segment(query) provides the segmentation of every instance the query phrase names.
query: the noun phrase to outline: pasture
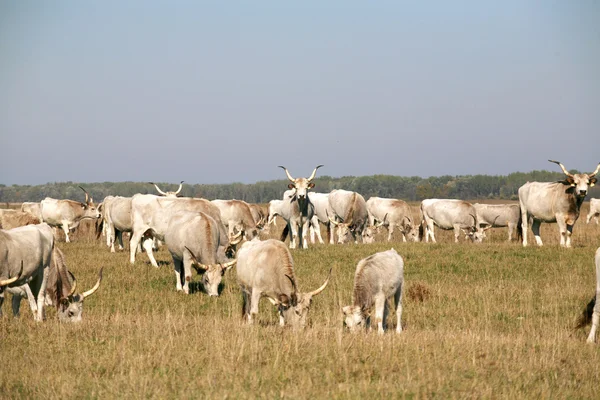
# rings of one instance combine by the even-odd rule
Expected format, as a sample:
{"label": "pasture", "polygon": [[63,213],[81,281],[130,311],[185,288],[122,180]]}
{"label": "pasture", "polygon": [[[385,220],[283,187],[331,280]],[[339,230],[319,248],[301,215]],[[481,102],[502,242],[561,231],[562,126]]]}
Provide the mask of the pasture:
{"label": "pasture", "polygon": [[[34,323],[28,305],[23,301],[20,320],[12,318],[8,294],[0,321],[1,348],[0,389],[3,398],[314,398],[371,398],[375,397],[412,398],[600,398],[600,347],[584,343],[590,328],[573,330],[577,318],[594,293],[595,277],[593,255],[600,242],[600,225],[585,224],[589,204],[585,204],[574,230],[572,250],[559,248],[556,223],[542,225],[543,248],[506,242],[506,228],[493,229],[484,244],[453,243],[452,233],[436,230],[437,243],[402,243],[398,234],[391,245],[381,241],[388,233],[382,232],[376,245],[315,245],[306,250],[292,250],[300,291],[318,288],[333,265],[332,279],[325,291],[313,299],[308,326],[303,332],[279,327],[275,309],[263,298],[256,324],[248,327],[241,322],[241,296],[233,269],[226,274],[220,298],[210,298],[200,291],[187,296],[176,292],[171,257],[165,247],[155,254],[161,268],[153,269],[145,255],[138,256],[135,265],[128,264],[128,251],[111,254],[104,244],[90,235],[76,235],[73,243],[58,242],[79,285],[87,290],[96,280],[99,267],[104,266],[104,279],[98,292],[86,300],[82,324],[59,324],[53,308],[47,308],[45,323]],[[360,258],[394,247],[405,259],[405,288],[403,298],[403,334],[391,331],[380,337],[376,332],[351,334],[343,330],[340,307],[351,303],[354,269]],[[278,237],[283,225],[272,230],[271,237]],[[413,204],[413,216],[418,217],[418,207]]]}

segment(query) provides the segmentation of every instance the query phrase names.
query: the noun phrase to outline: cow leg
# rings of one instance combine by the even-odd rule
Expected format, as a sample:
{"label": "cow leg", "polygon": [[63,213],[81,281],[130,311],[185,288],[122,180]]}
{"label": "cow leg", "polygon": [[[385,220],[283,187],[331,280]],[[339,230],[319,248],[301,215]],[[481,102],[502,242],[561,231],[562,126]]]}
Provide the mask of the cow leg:
{"label": "cow leg", "polygon": [[[542,246],[543,244],[540,234],[540,229],[541,221],[536,219],[534,219],[532,223],[532,229],[536,242],[538,246]],[[523,233],[525,238],[525,230]]]}
{"label": "cow leg", "polygon": [[397,321],[396,326],[396,332],[401,334],[402,330],[401,320],[402,310],[402,293],[403,285],[400,285],[400,286],[394,295],[394,300],[396,311],[396,317]]}
{"label": "cow leg", "polygon": [[[123,232],[121,231],[116,231],[116,236],[118,240],[119,244],[119,249],[122,250],[124,249],[123,242]],[[114,241],[113,242],[114,244]],[[114,246],[113,247],[114,249]]]}
{"label": "cow leg", "polygon": [[261,295],[261,291],[253,287],[251,295],[250,308],[250,313],[248,318],[248,322],[249,324],[253,323],[254,316],[258,314],[258,306]]}
{"label": "cow leg", "polygon": [[181,278],[181,274],[183,269],[183,261],[181,260],[176,259],[173,257],[174,266],[174,270],[176,281],[176,291],[182,291],[183,287],[183,283]]}
{"label": "cow leg", "polygon": [[134,231],[130,238],[130,263],[133,264],[135,263],[135,256],[141,241],[145,229],[143,230]]}
{"label": "cow leg", "polygon": [[0,318],[1,318],[3,314],[2,313],[2,307],[4,300],[4,292],[1,287],[0,290]]}
{"label": "cow leg", "polygon": [[296,241],[298,237],[298,227],[296,223],[291,223],[290,226],[291,236],[290,245],[290,249],[295,249],[296,247]]}
{"label": "cow leg", "polygon": [[375,296],[375,310],[376,308],[375,318],[378,328],[378,334],[384,334],[384,325],[383,327],[384,317],[386,312],[385,308],[387,303],[384,295],[380,294]]}
{"label": "cow leg", "polygon": [[512,240],[512,234],[516,227],[515,224],[509,223],[508,226],[508,242],[511,242]]}
{"label": "cow leg", "polygon": [[334,239],[334,233],[335,227],[330,223],[332,222],[328,222],[326,226],[328,240],[331,245],[335,244]]}
{"label": "cow leg", "polygon": [[34,287],[34,290],[37,294],[37,321],[43,321],[45,318],[44,309],[47,283],[50,270],[49,266],[44,268],[43,273],[42,279],[39,287]]}
{"label": "cow leg", "polygon": [[434,227],[433,220],[429,220],[431,221],[427,221],[426,226],[426,242],[428,242],[427,238],[430,236],[431,238],[432,243],[436,243],[436,241],[434,233]]}
{"label": "cow leg", "polygon": [[314,225],[316,235],[318,240],[320,244],[324,244],[324,242],[321,233],[320,228],[320,224],[317,222],[315,226]]}
{"label": "cow leg", "polygon": [[105,235],[107,247],[111,247],[111,253],[112,251],[113,253],[112,248],[111,246],[112,242],[113,229],[112,225],[109,221],[105,221],[103,225],[103,234]]}
{"label": "cow leg", "polygon": [[[12,308],[13,316],[16,318],[20,316],[20,311],[21,295],[19,294],[14,294],[12,297],[11,304],[12,302]],[[37,309],[36,311],[32,310],[35,318]],[[23,285],[27,287],[27,284]]]}
{"label": "cow leg", "polygon": [[144,239],[142,244],[149,258],[152,265],[156,268],[158,268],[158,265],[153,255],[153,246],[154,242],[152,238],[148,238]]}
{"label": "cow leg", "polygon": [[457,243],[459,242],[459,238],[461,231],[460,226],[459,224],[455,224],[453,227],[455,240],[455,243]]}
{"label": "cow leg", "polygon": [[310,224],[310,220],[306,219],[303,224],[300,228],[300,232],[299,232],[301,239],[302,248],[304,249],[308,249],[308,239],[307,237]]}
{"label": "cow leg", "polygon": [[[27,295],[27,299],[29,303],[35,321],[42,321],[42,319],[39,319],[38,311],[38,307],[37,305],[35,296],[34,296],[30,287],[29,284],[24,284],[23,287]],[[20,297],[19,299],[19,305],[20,303]]]}
{"label": "cow leg", "polygon": [[[394,230],[395,225],[393,224],[395,223],[390,223],[388,226],[388,234],[387,241],[389,242],[391,241]],[[404,239],[404,242],[406,242],[406,239]]]}
{"label": "cow leg", "polygon": [[184,251],[183,258],[183,270],[184,276],[181,278],[183,282],[183,290],[185,294],[189,294],[189,287],[192,277],[192,260],[190,255],[188,251]]}
{"label": "cow leg", "polygon": [[65,240],[68,244],[70,241],[69,236],[69,232],[68,221],[62,221],[62,225],[61,226],[65,235],[66,240]]}
{"label": "cow leg", "polygon": [[521,217],[522,239],[522,243],[523,247],[527,247],[528,222],[529,216],[525,207],[523,203],[521,202],[520,201]]}

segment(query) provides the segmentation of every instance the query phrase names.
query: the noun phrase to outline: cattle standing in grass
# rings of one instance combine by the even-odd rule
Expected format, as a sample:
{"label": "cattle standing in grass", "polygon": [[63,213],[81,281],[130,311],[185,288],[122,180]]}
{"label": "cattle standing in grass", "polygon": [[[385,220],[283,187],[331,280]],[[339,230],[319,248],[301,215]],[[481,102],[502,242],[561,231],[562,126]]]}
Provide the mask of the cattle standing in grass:
{"label": "cattle standing in grass", "polygon": [[588,225],[592,218],[594,218],[596,222],[597,226],[599,222],[598,222],[600,214],[600,199],[596,199],[592,198],[591,200],[590,198],[590,209],[589,213],[587,217],[587,223]]}
{"label": "cattle standing in grass", "polygon": [[177,191],[169,191],[165,192],[160,189],[156,183],[150,182],[148,183],[154,185],[159,194],[165,197],[174,198],[178,197],[178,196],[182,189],[182,185],[185,181],[181,181],[179,187]]}
{"label": "cattle standing in grass", "polygon": [[512,241],[512,235],[515,230],[517,231],[518,237],[522,237],[521,225],[521,212],[519,204],[485,204],[475,203],[474,205],[476,212],[476,216],[480,229],[484,224],[488,227],[508,227],[508,241]]}
{"label": "cattle standing in grass", "polygon": [[327,231],[329,244],[334,244],[334,236],[332,232],[332,225],[327,215],[335,215],[334,211],[330,208],[329,201],[329,193],[310,193],[309,195],[310,200],[314,207],[314,215],[317,219],[318,223],[311,222],[311,240],[314,244],[313,236],[313,232],[317,234],[319,242],[323,243],[320,233],[319,223],[325,225]]}
{"label": "cattle standing in grass", "polygon": [[104,200],[104,217],[106,225],[107,237],[107,246],[109,246],[111,252],[115,252],[115,241],[118,240],[120,250],[123,250],[123,232],[132,232],[132,218],[131,214],[132,204],[132,197],[110,196],[112,198]]}
{"label": "cattle standing in grass", "polygon": [[485,235],[483,231],[478,228],[476,216],[476,211],[472,204],[466,201],[450,199],[426,199],[421,202],[421,210],[423,218],[422,225],[424,229],[425,242],[429,242],[429,237],[435,243],[434,225],[444,230],[454,229],[455,242],[458,242],[461,229],[473,243],[481,243]]}
{"label": "cattle standing in grass", "polygon": [[[284,200],[273,200],[269,202],[269,207],[268,225],[275,224],[276,226],[276,216],[279,215],[287,222],[281,234],[280,240],[285,241],[290,231],[291,226],[297,215],[297,207],[291,200],[294,194],[293,190],[286,190],[283,196]],[[308,208],[308,212],[307,216],[310,220],[308,225],[310,232],[311,243],[315,245],[315,235],[316,235],[320,243],[324,243],[321,236],[320,231],[319,221],[316,215],[311,213],[314,209],[311,204]],[[292,236],[290,243],[290,247],[294,249],[295,243],[292,247],[292,240],[295,238]]]}
{"label": "cattle standing in grass", "polygon": [[7,213],[1,216],[0,221],[0,228],[6,230],[11,229],[22,226],[39,224],[41,222],[38,218],[28,212],[16,211],[11,213]]}
{"label": "cattle standing in grass", "polygon": [[192,267],[196,268],[197,272],[203,275],[203,286],[209,296],[219,296],[218,288],[224,274],[229,269],[235,264],[235,260],[224,260],[223,255],[219,255],[219,248],[225,245],[220,242],[221,237],[218,224],[213,218],[206,214],[201,212],[179,211],[170,217],[167,230],[164,236],[165,242],[173,258],[176,281],[176,290],[189,294],[189,286],[192,276]]}
{"label": "cattle standing in grass", "polygon": [[69,235],[69,230],[78,227],[82,219],[90,218],[95,220],[101,216],[93,200],[85,190],[80,187],[85,193],[85,203],[71,200],[59,200],[48,197],[41,201],[41,212],[43,221],[53,227],[61,227],[65,233],[66,242],[70,242]]}
{"label": "cattle standing in grass", "polygon": [[258,229],[262,231],[266,226],[267,221],[268,217],[268,211],[265,211],[264,207],[258,204],[247,203],[250,208],[257,230]]}
{"label": "cattle standing in grass", "polygon": [[592,326],[587,339],[587,343],[594,343],[596,338],[596,334],[600,320],[600,248],[598,248],[595,253],[596,285],[595,294],[584,311],[579,321],[578,328],[587,325],[591,320]]}
{"label": "cattle standing in grass", "polygon": [[27,298],[36,321],[42,321],[44,317],[44,300],[49,270],[52,258],[52,253],[54,246],[54,238],[52,228],[46,224],[30,225],[9,230],[0,230],[0,314],[5,291],[13,295],[12,302],[13,315],[18,316],[22,296]]}
{"label": "cattle standing in grass", "polygon": [[375,306],[375,318],[378,328],[378,333],[383,335],[389,308],[387,301],[393,296],[395,302],[396,320],[396,332],[400,333],[402,329],[401,321],[402,309],[403,271],[404,264],[402,257],[393,249],[377,253],[359,261],[357,265],[354,280],[353,305],[341,308],[345,318],[344,324],[352,331],[359,326],[370,327],[370,311]]}
{"label": "cattle standing in grass", "polygon": [[532,218],[532,228],[538,247],[543,245],[540,235],[540,226],[542,222],[552,223],[557,222],[559,229],[561,246],[571,247],[571,236],[574,225],[580,215],[580,209],[589,188],[594,186],[597,180],[595,176],[600,169],[599,163],[595,171],[589,174],[572,174],[558,161],[548,160],[559,165],[567,178],[563,181],[555,182],[529,182],[520,187],[518,191],[522,218],[523,246],[527,246],[528,224]]}
{"label": "cattle standing in grass", "polygon": [[377,221],[382,222],[386,217],[386,222],[382,225],[388,227],[388,234],[387,241],[389,242],[396,227],[399,228],[403,238],[403,242],[407,242],[407,238],[411,241],[418,242],[418,226],[414,223],[411,214],[410,207],[404,200],[376,197],[371,197],[366,203],[370,225],[375,226]]}
{"label": "cattle standing in grass", "polygon": [[42,221],[41,207],[41,203],[39,202],[23,202],[21,206],[21,211],[30,213],[31,214],[35,216],[41,221]]}
{"label": "cattle standing in grass", "polygon": [[356,244],[358,236],[362,239],[362,233],[368,223],[368,213],[365,200],[359,193],[337,189],[330,192],[328,199],[330,208],[336,214],[332,216],[330,214],[328,218],[332,224],[337,227],[337,243],[342,244],[352,239]]}
{"label": "cattle standing in grass", "polygon": [[291,253],[283,243],[277,240],[271,239],[261,242],[257,238],[243,244],[237,255],[237,278],[242,291],[243,303],[243,315],[248,323],[253,323],[254,316],[258,313],[260,297],[267,297],[272,304],[278,307],[280,318],[280,325],[288,324],[295,328],[305,327],[306,318],[312,302],[312,298],[322,292],[328,284],[329,276],[321,287],[311,292],[303,293],[298,292]]}
{"label": "cattle standing in grass", "polygon": [[258,235],[258,229],[254,220],[250,207],[246,202],[238,200],[220,200],[212,200],[211,203],[218,207],[221,215],[221,219],[223,223],[228,230],[230,238],[238,232],[243,232],[243,236],[249,241]]}
{"label": "cattle standing in grass", "polygon": [[102,280],[102,269],[100,269],[98,281],[91,289],[82,293],[76,293],[77,284],[74,276],[67,268],[65,261],[64,255],[61,250],[55,247],[53,251],[51,267],[49,273],[46,290],[46,305],[57,307],[57,315],[60,322],[79,322],[82,320],[83,304],[85,299],[96,292],[99,287]]}

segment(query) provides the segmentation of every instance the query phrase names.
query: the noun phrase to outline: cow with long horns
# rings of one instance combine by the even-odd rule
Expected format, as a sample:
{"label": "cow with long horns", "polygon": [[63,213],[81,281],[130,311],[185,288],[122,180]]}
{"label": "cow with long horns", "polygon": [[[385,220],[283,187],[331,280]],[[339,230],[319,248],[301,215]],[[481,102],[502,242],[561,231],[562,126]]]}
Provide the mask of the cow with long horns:
{"label": "cow with long horns", "polygon": [[169,191],[165,192],[160,189],[156,183],[152,182],[147,182],[150,184],[154,185],[159,194],[165,197],[169,197],[172,198],[174,197],[178,197],[182,189],[182,185],[185,181],[181,181],[179,187],[177,191]]}
{"label": "cow with long horns", "polygon": [[422,222],[422,227],[424,230],[424,241],[428,242],[430,237],[433,243],[436,243],[434,228],[436,226],[444,230],[454,230],[455,242],[458,242],[461,230],[464,232],[468,239],[475,243],[481,243],[485,236],[485,231],[492,227],[482,228],[478,225],[476,215],[476,210],[472,204],[463,200],[449,199],[426,199],[421,202]]}
{"label": "cow with long horns", "polygon": [[85,189],[80,186],[78,187],[85,192],[85,202],[80,202],[71,200],[55,199],[48,197],[41,201],[41,215],[44,222],[53,227],[59,227],[63,229],[66,238],[66,242],[70,242],[69,235],[69,231],[79,226],[81,220],[88,218],[97,219],[101,217],[97,207],[93,202],[93,200]]}
{"label": "cow with long horns", "polygon": [[[334,216],[327,215],[331,224],[337,228],[337,243],[342,244],[352,240],[357,243],[359,237],[363,241],[363,232],[368,224],[368,213],[366,203],[363,196],[356,192],[339,189],[332,190],[328,197],[329,205],[329,209],[334,211]],[[333,231],[330,231],[331,235],[333,235]]]}
{"label": "cow with long horns", "polygon": [[293,195],[288,199],[284,198],[283,201],[288,201],[291,208],[290,213],[290,218],[288,224],[292,234],[290,244],[290,248],[296,248],[296,240],[299,240],[299,247],[308,248],[307,234],[310,222],[314,214],[314,207],[309,198],[308,191],[316,185],[312,182],[316,175],[316,171],[324,165],[318,165],[313,171],[309,178],[293,178],[287,169],[282,166],[278,166],[283,169],[291,183],[287,187],[293,191]]}
{"label": "cow with long horns", "polygon": [[594,186],[597,180],[595,176],[600,170],[600,162],[594,172],[587,174],[571,174],[559,161],[547,160],[559,165],[566,176],[565,180],[556,182],[528,182],[518,189],[522,220],[523,246],[527,246],[528,222],[532,219],[532,230],[538,246],[544,245],[540,236],[540,226],[542,222],[558,224],[560,236],[560,246],[571,247],[571,238],[573,227],[579,216],[581,206],[589,188]]}

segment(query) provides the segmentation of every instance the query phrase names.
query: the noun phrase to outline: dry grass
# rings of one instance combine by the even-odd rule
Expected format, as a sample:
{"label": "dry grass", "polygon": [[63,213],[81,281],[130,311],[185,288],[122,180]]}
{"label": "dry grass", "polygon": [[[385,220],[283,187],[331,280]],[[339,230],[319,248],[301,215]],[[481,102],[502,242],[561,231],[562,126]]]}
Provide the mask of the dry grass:
{"label": "dry grass", "polygon": [[584,344],[588,329],[573,330],[576,320],[594,292],[593,252],[600,244],[600,226],[584,224],[585,210],[575,228],[573,250],[558,249],[556,225],[543,225],[544,248],[522,248],[517,242],[506,243],[506,229],[495,230],[492,241],[478,246],[463,242],[455,245],[450,232],[436,232],[437,244],[393,242],[393,246],[405,259],[404,332],[400,335],[350,334],[342,330],[340,307],[350,302],[354,269],[358,260],[375,252],[390,249],[390,244],[331,246],[318,244],[307,251],[293,251],[300,290],[312,290],[322,283],[331,265],[334,269],[330,286],[314,300],[308,328],[300,332],[279,328],[277,315],[268,302],[263,301],[257,323],[253,327],[241,324],[241,298],[233,271],[225,276],[222,296],[214,300],[199,292],[188,296],[176,292],[169,254],[164,248],[156,256],[163,266],[155,270],[142,255],[133,266],[128,263],[128,253],[110,254],[105,245],[80,236],[75,243],[58,243],[84,290],[94,283],[100,266],[105,266],[105,279],[100,290],[85,303],[84,322],[78,325],[58,324],[53,309],[48,310],[46,323],[35,324],[25,300],[22,304],[22,318],[12,319],[9,303],[3,306],[4,317],[0,319],[1,350],[0,389],[3,398],[89,398],[371,398],[375,397],[462,398],[600,398],[600,347]]}

